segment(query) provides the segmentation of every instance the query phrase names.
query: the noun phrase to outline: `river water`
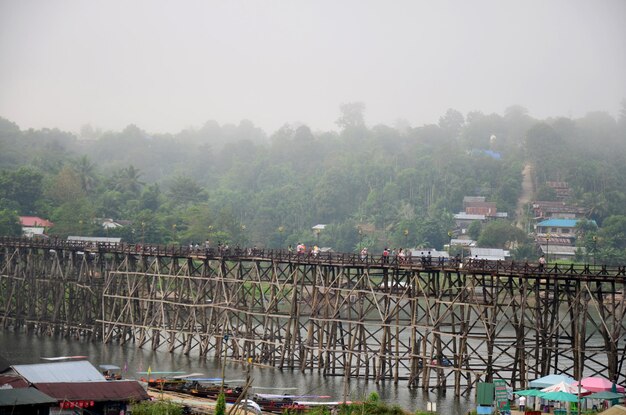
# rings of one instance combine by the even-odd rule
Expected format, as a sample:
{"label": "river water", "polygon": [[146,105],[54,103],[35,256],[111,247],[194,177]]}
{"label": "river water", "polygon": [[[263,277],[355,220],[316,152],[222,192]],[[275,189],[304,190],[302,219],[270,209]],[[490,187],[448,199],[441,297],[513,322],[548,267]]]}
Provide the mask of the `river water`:
{"label": "river water", "polygon": [[[182,371],[188,373],[202,373],[208,377],[221,377],[222,365],[220,360],[213,357],[204,358],[194,354],[186,356],[179,352],[155,351],[136,348],[132,345],[105,344],[77,339],[71,340],[58,337],[40,336],[17,332],[0,330],[0,353],[12,364],[43,363],[42,357],[85,355],[96,366],[103,364],[111,364],[128,368],[125,377],[132,378],[142,377],[137,372],[148,371]],[[345,393],[349,400],[362,399],[372,392],[377,392],[383,401],[392,404],[397,404],[409,411],[425,410],[429,401],[437,403],[438,412],[442,414],[466,414],[473,406],[473,396],[455,398],[452,389],[443,392],[425,392],[421,390],[411,390],[406,387],[406,381],[400,381],[397,386],[391,382],[377,383],[369,381],[351,379],[346,388],[343,377],[324,377],[315,373],[280,370],[272,368],[253,366],[250,370],[255,392],[261,393],[330,395],[332,400],[342,400]],[[245,380],[245,366],[239,363],[227,361],[224,370],[226,380]]]}

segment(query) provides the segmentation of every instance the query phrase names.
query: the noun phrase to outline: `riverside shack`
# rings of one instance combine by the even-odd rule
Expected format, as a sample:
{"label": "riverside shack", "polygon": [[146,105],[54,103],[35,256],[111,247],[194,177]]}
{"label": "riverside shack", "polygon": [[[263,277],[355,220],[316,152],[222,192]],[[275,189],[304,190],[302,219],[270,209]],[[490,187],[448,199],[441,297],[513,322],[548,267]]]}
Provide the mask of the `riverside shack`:
{"label": "riverside shack", "polygon": [[84,413],[106,415],[116,415],[127,412],[129,404],[150,398],[139,382],[131,380],[107,380],[89,361],[69,361],[38,364],[14,365],[10,367],[31,386],[54,400],[54,406],[50,408],[50,414],[67,415],[79,413]]}

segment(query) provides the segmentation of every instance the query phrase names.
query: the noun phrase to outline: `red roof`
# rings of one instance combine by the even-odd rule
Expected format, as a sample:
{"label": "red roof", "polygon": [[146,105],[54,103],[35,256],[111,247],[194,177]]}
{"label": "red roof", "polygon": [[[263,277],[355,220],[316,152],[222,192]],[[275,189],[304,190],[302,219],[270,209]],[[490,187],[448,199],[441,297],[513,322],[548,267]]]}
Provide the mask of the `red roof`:
{"label": "red roof", "polygon": [[24,388],[28,387],[28,382],[21,377],[16,375],[6,374],[2,374],[0,377],[0,386],[8,385],[12,388]]}
{"label": "red roof", "polygon": [[123,381],[89,382],[73,382],[39,383],[33,385],[42,392],[58,400],[82,400],[105,401],[138,401],[150,398],[139,382],[135,381]]}
{"label": "red roof", "polygon": [[29,227],[52,227],[53,223],[47,220],[34,216],[20,216],[20,222],[22,226]]}

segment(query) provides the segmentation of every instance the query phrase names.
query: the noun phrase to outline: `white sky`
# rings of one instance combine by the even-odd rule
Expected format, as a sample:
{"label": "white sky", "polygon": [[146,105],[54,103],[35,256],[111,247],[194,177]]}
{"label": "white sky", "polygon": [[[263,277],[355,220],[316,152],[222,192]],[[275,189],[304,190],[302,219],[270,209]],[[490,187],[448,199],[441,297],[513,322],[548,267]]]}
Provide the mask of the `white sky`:
{"label": "white sky", "polygon": [[88,122],[97,128],[119,130],[132,123],[150,132],[176,132],[190,126],[199,127],[211,118],[223,124],[247,119],[271,133],[285,123],[303,122],[315,130],[335,129],[341,103],[360,101],[366,104],[366,123],[393,125],[397,119],[404,119],[414,126],[437,122],[449,107],[465,113],[473,110],[501,113],[513,103],[527,107],[531,115],[540,118],[559,115],[577,117],[598,109],[616,116],[622,99],[626,98],[626,1],[620,0],[469,0],[379,1],[357,0],[210,1],[104,0],[0,0],[0,115],[18,124],[22,129],[47,127],[75,131]]}

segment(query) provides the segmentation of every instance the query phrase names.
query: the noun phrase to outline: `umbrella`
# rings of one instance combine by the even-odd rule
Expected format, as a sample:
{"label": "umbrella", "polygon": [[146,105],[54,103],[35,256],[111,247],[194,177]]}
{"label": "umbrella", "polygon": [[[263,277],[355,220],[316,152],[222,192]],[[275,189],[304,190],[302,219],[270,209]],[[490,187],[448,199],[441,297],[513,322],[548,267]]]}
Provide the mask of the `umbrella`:
{"label": "umbrella", "polygon": [[591,392],[611,391],[624,393],[626,389],[622,386],[618,385],[614,385],[614,383],[607,379],[600,377],[586,377],[579,382],[581,386]]}
{"label": "umbrella", "polygon": [[590,395],[583,397],[586,399],[593,399],[606,400],[619,399],[624,397],[623,395],[618,393],[606,391],[602,392],[597,392]]}
{"label": "umbrella", "polygon": [[530,389],[528,390],[521,390],[513,392],[515,394],[521,396],[540,396],[543,394],[540,390],[534,389]]}
{"label": "umbrella", "polygon": [[576,384],[568,384],[564,382],[561,382],[554,385],[541,389],[541,392],[565,392],[575,394],[585,393],[588,391],[581,387]]}
{"label": "umbrella", "polygon": [[574,394],[570,393],[557,391],[558,392],[545,392],[540,395],[541,398],[552,401],[571,402],[578,402],[578,396]]}
{"label": "umbrella", "polygon": [[563,374],[551,374],[553,375],[548,375],[534,380],[529,383],[530,387],[537,388],[543,388],[551,386],[561,382],[564,382],[568,384],[574,383],[575,379]]}

